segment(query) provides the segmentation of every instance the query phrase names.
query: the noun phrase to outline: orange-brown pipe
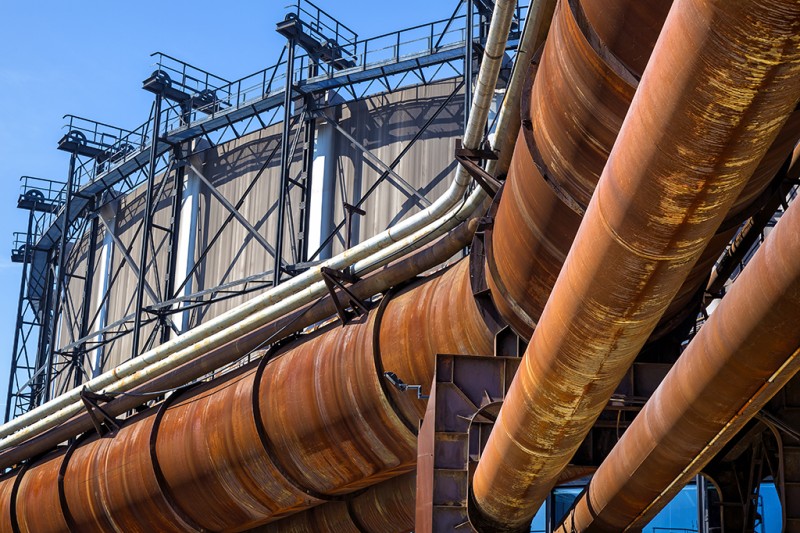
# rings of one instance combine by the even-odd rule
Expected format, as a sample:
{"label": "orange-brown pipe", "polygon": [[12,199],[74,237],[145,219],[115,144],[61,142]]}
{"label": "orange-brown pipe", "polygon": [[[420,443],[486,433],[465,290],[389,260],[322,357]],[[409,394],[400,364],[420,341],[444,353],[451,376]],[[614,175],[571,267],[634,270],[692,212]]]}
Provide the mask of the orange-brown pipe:
{"label": "orange-brown pipe", "polygon": [[[265,342],[277,342],[306,327],[330,317],[336,310],[332,297],[327,296],[321,300],[255,330],[192,361],[133,390],[132,394],[121,396],[104,405],[104,409],[112,415],[119,415],[139,406],[146,400],[158,397],[159,393],[147,393],[178,387],[242,357]],[[356,297],[366,299],[389,286],[396,286],[442,263],[470,243],[478,221],[470,220],[460,225],[434,244],[398,261],[359,281],[349,288]],[[11,449],[0,451],[0,468],[5,468],[51,449],[58,444],[93,428],[91,418],[84,413],[30,441]],[[349,305],[344,294],[338,292],[337,299],[345,306]]]}
{"label": "orange-brown pipe", "polygon": [[[436,353],[491,349],[493,334],[482,321],[471,293],[467,260],[386,298],[380,306],[343,327],[336,324],[273,351],[261,362],[256,362],[222,378],[173,395],[155,412],[151,410],[126,421],[115,435],[78,442],[68,452],[50,456],[17,475],[20,489],[15,501],[20,523],[34,531],[62,531],[70,524],[79,531],[133,530],[186,531],[239,530],[258,526],[413,470],[416,458],[417,399],[406,403],[402,393],[389,394],[383,372],[387,364],[408,383],[425,377]],[[361,511],[365,521],[381,521],[381,515],[372,516],[363,503]],[[30,510],[46,505],[55,511],[43,517]]]}
{"label": "orange-brown pipe", "polygon": [[797,321],[800,316],[800,206],[796,202],[787,211],[724,298],[598,470],[585,493],[562,524],[561,532],[582,531],[615,532],[641,529],[713,456],[800,368],[800,329]]}
{"label": "orange-brown pipe", "polygon": [[277,522],[248,531],[248,533],[403,533],[414,530],[414,514],[416,473],[409,473],[383,482],[373,486],[363,492],[343,500],[327,503]]}
{"label": "orange-brown pipe", "polygon": [[[526,338],[531,336],[575,236],[583,213],[595,188],[628,109],[642,72],[672,0],[643,3],[637,0],[570,0],[559,3],[542,56],[531,71],[536,76],[522,96],[522,112],[526,120],[517,146],[489,248],[489,283],[497,307],[507,322]],[[787,122],[733,205],[720,229],[697,262],[649,340],[657,340],[698,311],[699,297],[710,270],[743,219],[751,213],[760,194],[769,184],[800,135],[800,112],[796,111]]]}
{"label": "orange-brown pipe", "polygon": [[474,476],[474,500],[489,524],[517,527],[529,520],[609,399],[616,385],[647,339],[799,99],[796,79],[800,71],[796,22],[800,6],[788,2],[765,5],[759,1],[727,2],[700,0],[680,0],[673,5],[566,262],[555,285]]}

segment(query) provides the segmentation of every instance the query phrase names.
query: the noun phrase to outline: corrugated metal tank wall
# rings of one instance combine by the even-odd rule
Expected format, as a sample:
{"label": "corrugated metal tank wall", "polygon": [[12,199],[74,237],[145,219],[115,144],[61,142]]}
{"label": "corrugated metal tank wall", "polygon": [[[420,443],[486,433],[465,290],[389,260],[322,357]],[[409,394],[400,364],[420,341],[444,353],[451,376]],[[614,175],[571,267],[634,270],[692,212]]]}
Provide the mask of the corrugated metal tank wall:
{"label": "corrugated metal tank wall", "polygon": [[[203,151],[198,169],[233,205],[238,202],[277,146],[274,156],[238,210],[270,245],[274,244],[277,225],[281,124],[277,124]],[[457,89],[460,80],[452,79],[374,96],[326,108],[323,112],[337,121],[341,127],[386,165],[392,162],[447,99]],[[204,260],[192,277],[192,293],[265,272],[265,280],[271,280],[274,252],[267,250],[249,234],[248,230],[234,220],[225,226],[229,212],[201,183],[198,204],[195,260],[224,226]],[[453,155],[455,141],[463,132],[463,98],[455,96],[445,107],[395,168],[395,172],[432,203],[446,188],[455,166]],[[367,156],[323,119],[318,119],[316,129],[330,128],[334,161],[332,176],[313,175],[313,180],[332,179],[333,197],[322,200],[331,202],[334,225],[343,219],[343,201],[355,205],[384,172],[384,168]],[[390,175],[362,205],[367,215],[354,219],[352,243],[360,242],[421,209],[423,204],[397,184]],[[152,234],[154,248],[148,252],[151,262],[146,280],[160,297],[164,287],[168,256],[168,234],[159,227],[170,227],[173,177],[170,173],[156,209]],[[133,313],[137,277],[115,245],[109,270],[113,283],[108,300],[108,325]],[[144,185],[119,200],[116,212],[115,233],[134,262],[138,263],[141,251],[141,234],[137,234],[143,214]],[[297,261],[293,241],[299,230],[300,188],[291,187],[285,234],[283,259],[290,264]],[[268,283],[252,293],[237,296],[191,311],[189,324],[193,327],[230,309],[269,287]],[[131,357],[131,337],[128,333],[105,346],[103,370],[108,370]],[[296,181],[302,177],[303,134],[301,129],[289,176]],[[70,294],[78,306],[84,282],[75,277],[70,282]],[[96,266],[94,295],[90,304],[93,316],[98,305],[96,293],[103,274]],[[333,242],[333,254],[344,250],[344,230],[339,230]],[[86,256],[84,252],[70,269],[78,275],[85,269]],[[145,345],[153,330],[154,323],[142,327],[140,344]],[[105,231],[101,223],[97,238],[98,258]],[[156,180],[155,192],[159,192],[162,178]],[[143,300],[146,306],[152,303],[146,292]],[[88,234],[79,245],[86,249]],[[183,280],[182,275],[175,283],[177,289]],[[290,138],[294,140],[297,129],[293,128]],[[61,345],[71,340],[63,335]],[[308,252],[312,255],[316,248],[311,246]]]}
{"label": "corrugated metal tank wall", "polygon": [[[418,86],[349,103],[339,107],[338,121],[341,127],[387,165],[391,163],[438,108],[456,88],[459,80],[449,80],[425,86]],[[463,98],[457,97],[452,99],[395,168],[395,172],[416,189],[420,195],[432,202],[443,193],[456,166],[453,155],[456,139],[463,134],[464,111]],[[334,222],[340,221],[344,215],[342,203],[356,204],[385,170],[362,154],[348,139],[337,133],[335,137],[335,151],[337,155]],[[365,203],[366,216],[354,218],[352,243],[360,242],[424,208],[418,199],[393,183],[395,179],[390,175],[374,192],[375,197]],[[344,249],[344,230],[337,232],[333,247],[334,255]]]}
{"label": "corrugated metal tank wall", "polygon": [[[157,295],[162,295],[164,286],[164,273],[167,265],[168,247],[168,234],[156,226],[169,227],[171,216],[171,206],[172,180],[171,175],[166,181],[164,192],[159,198],[153,218],[152,245],[148,253],[149,266],[146,273],[146,281]],[[115,245],[112,257],[110,273],[112,277],[117,275],[107,302],[108,314],[107,324],[111,324],[133,313],[137,283],[137,276],[120,251]],[[144,188],[143,186],[121,199],[117,210],[115,232],[131,259],[138,265],[141,253],[142,235],[140,228],[144,207]],[[105,359],[103,369],[107,370],[130,358],[132,337],[129,333],[114,340],[105,347]],[[146,346],[147,341],[157,324],[153,323],[142,326],[140,346]],[[143,301],[145,306],[152,305],[152,300],[146,290]],[[161,178],[156,181],[154,190],[159,192],[161,185]],[[148,314],[142,313],[142,320],[148,319]],[[130,323],[127,328],[131,330],[134,326]]]}

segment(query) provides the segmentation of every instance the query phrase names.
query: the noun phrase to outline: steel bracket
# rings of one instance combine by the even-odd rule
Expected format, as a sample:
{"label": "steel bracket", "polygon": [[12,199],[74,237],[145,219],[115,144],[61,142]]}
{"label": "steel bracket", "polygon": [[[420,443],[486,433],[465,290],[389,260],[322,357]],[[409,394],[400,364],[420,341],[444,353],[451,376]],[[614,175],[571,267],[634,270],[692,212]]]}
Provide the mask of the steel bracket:
{"label": "steel bracket", "polygon": [[480,161],[485,160],[496,160],[498,157],[497,153],[487,148],[475,149],[464,148],[460,139],[456,139],[455,158],[470,175],[484,190],[489,196],[494,197],[502,185],[502,182],[484,170],[480,165]]}
{"label": "steel bracket", "polygon": [[337,287],[346,295],[353,312],[357,315],[367,314],[368,310],[361,300],[346,287],[345,283],[355,283],[359,279],[351,273],[344,271],[339,271],[323,266],[320,270],[321,274],[330,294],[343,327],[349,321],[350,317],[344,305],[342,305],[336,292]]}
{"label": "steel bracket", "polygon": [[114,398],[104,394],[98,394],[90,391],[84,388],[80,393],[80,397],[90,417],[95,429],[100,436],[116,433],[121,427],[120,422],[101,407],[100,402],[107,403]]}

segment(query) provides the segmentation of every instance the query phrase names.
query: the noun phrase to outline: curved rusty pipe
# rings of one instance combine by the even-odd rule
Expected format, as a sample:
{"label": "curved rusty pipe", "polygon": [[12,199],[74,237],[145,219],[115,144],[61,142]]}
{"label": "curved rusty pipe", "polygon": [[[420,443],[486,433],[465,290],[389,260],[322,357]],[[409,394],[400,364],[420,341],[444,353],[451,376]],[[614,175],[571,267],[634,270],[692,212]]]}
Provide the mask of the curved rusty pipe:
{"label": "curved rusty pipe", "polygon": [[689,481],[800,368],[800,330],[797,326],[800,308],[800,204],[794,202],[681,356],[653,395],[598,470],[584,494],[564,521],[560,531],[599,531],[616,532],[641,528]]}
{"label": "curved rusty pipe", "polygon": [[[671,0],[644,3],[634,0],[571,0],[559,2],[545,48],[531,67],[531,80],[522,96],[522,113],[525,118],[501,205],[497,212],[496,230],[487,246],[490,276],[488,282],[498,308],[507,322],[522,336],[530,338],[565,259],[630,104],[640,76],[670,5]],[[782,130],[734,203],[720,229],[697,262],[652,335],[650,342],[664,336],[696,312],[709,271],[743,219],[751,213],[760,194],[768,185],[800,135],[800,112],[795,112]]]}
{"label": "curved rusty pipe", "polygon": [[[340,497],[413,469],[416,459],[417,406],[394,391],[388,394],[383,365],[418,358],[403,378],[410,380],[426,375],[436,353],[490,349],[493,334],[482,322],[470,292],[467,260],[386,298],[378,308],[342,327],[335,324],[273,351],[260,361],[171,397],[154,413],[152,409],[127,421],[113,438],[95,438],[76,444],[68,452],[35,463],[21,476],[17,513],[23,520],[48,522],[33,528],[38,531],[63,530],[62,522],[79,531],[129,530],[143,525],[159,531],[232,530],[256,526]],[[47,505],[54,513],[40,517],[27,510]],[[416,333],[415,339],[383,332],[387,329]],[[461,296],[450,299],[457,287]],[[454,324],[466,328],[459,333]]]}
{"label": "curved rusty pipe", "polygon": [[478,509],[489,525],[519,527],[529,520],[587,433],[623,375],[647,339],[796,104],[800,89],[794,82],[800,73],[799,34],[800,6],[786,3],[739,2],[722,6],[720,1],[680,0],[673,5],[573,245],[549,299],[473,478],[473,496]]}
{"label": "curved rusty pipe", "polygon": [[[263,326],[174,370],[132,390],[130,394],[117,397],[103,407],[111,415],[120,415],[161,394],[150,392],[173,389],[237,360],[263,345],[267,341],[274,343],[335,314],[336,309],[331,296],[327,296],[317,303],[308,305],[295,312]],[[460,225],[447,235],[430,246],[392,264],[355,283],[350,289],[357,297],[365,299],[389,287],[395,286],[444,262],[470,243],[478,221],[472,220]],[[13,448],[0,452],[0,468],[6,468],[50,449],[58,444],[93,428],[91,418],[84,413],[42,435]],[[338,293],[337,297],[344,306],[348,305],[345,294]]]}

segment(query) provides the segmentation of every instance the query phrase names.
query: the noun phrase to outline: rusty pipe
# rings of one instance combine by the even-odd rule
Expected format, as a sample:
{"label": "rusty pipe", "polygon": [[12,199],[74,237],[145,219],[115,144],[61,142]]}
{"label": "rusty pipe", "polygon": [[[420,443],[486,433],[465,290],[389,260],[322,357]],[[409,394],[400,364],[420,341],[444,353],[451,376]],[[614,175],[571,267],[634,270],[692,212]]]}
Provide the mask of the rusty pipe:
{"label": "rusty pipe", "polygon": [[246,533],[407,533],[414,529],[414,514],[416,474],[412,472],[396,477],[373,486],[362,492],[342,500],[324,504],[307,511],[270,524],[250,530]]}
{"label": "rusty pipe", "polygon": [[[530,337],[551,291],[631,102],[641,72],[631,68],[621,58],[634,51],[641,62],[648,58],[672,0],[648,2],[646,10],[641,2],[626,0],[603,1],[585,0],[581,2],[571,0],[558,4],[546,46],[531,66],[528,84],[522,96],[523,127],[504,195],[506,199],[498,208],[497,226],[514,227],[514,231],[496,231],[488,245],[489,284],[497,306],[505,319],[521,336]],[[783,161],[800,136],[800,114],[796,111],[784,127],[733,205],[720,229],[692,270],[651,337],[652,341],[664,336],[696,311],[708,273],[740,223],[753,211],[759,195],[767,187]],[[516,260],[520,250],[531,260],[524,263]],[[608,16],[613,12],[624,20]]]}
{"label": "rusty pipe", "polygon": [[800,329],[797,325],[800,307],[800,207],[796,201],[787,211],[715,310],[598,470],[583,495],[562,524],[561,531],[623,531],[641,528],[687,483],[800,368]]}
{"label": "rusty pipe", "polygon": [[800,90],[793,82],[800,73],[797,24],[800,7],[781,4],[765,6],[755,0],[722,6],[719,1],[680,0],[673,5],[567,259],[549,299],[474,476],[473,495],[479,511],[490,525],[517,527],[529,520],[609,399],[618,382],[647,339],[798,100]]}
{"label": "rusty pipe", "polygon": [[[277,342],[297,332],[334,314],[337,310],[330,295],[321,299],[318,303],[310,304],[297,311],[247,333],[223,346],[215,349],[167,374],[158,377],[132,390],[131,394],[119,396],[103,407],[112,415],[120,415],[161,394],[149,391],[161,391],[174,388],[201,377],[214,370],[237,360],[263,345],[266,340]],[[357,297],[365,299],[389,287],[395,286],[440,264],[469,244],[477,224],[474,219],[461,224],[447,235],[430,246],[387,266],[354,284],[350,289]],[[12,449],[0,451],[0,468],[6,468],[50,449],[56,445],[93,428],[90,417],[84,413],[53,429]],[[344,306],[348,305],[345,296],[338,292],[337,297]]]}
{"label": "rusty pipe", "polygon": [[[475,305],[469,292],[448,306],[441,303],[460,281],[467,278],[466,260],[424,282],[412,285],[400,296],[416,303],[414,311],[397,311],[410,322],[435,312],[438,320],[415,324],[427,341],[405,347],[391,335],[381,336],[381,320],[396,295],[386,295],[381,306],[343,327],[334,324],[270,352],[269,356],[217,379],[173,395],[156,410],[151,409],[127,421],[113,438],[93,438],[75,444],[69,451],[44,462],[36,461],[21,479],[17,509],[43,501],[35,487],[47,487],[59,504],[50,521],[60,517],[74,529],[83,531],[126,530],[144,525],[154,530],[232,530],[255,527],[370,486],[413,469],[416,460],[413,415],[405,415],[386,391],[381,353],[383,347],[401,357],[431,361],[436,352],[464,349],[451,343],[462,336],[451,331],[453,324],[480,329],[462,334],[480,346],[490,345],[491,332],[478,321],[459,321],[467,305]],[[407,330],[414,324],[407,322],[396,327]]]}

